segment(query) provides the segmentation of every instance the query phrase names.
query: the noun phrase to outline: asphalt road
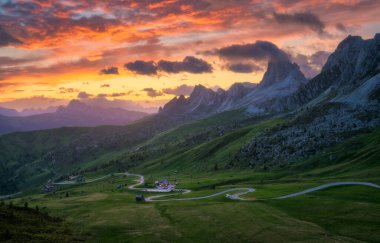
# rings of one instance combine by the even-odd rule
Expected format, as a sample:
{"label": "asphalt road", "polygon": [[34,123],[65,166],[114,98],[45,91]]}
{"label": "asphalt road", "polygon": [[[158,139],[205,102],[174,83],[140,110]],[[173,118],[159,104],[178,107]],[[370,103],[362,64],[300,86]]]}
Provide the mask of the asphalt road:
{"label": "asphalt road", "polygon": [[315,187],[299,192],[290,194],[283,196],[275,198],[273,199],[283,199],[290,198],[305,194],[316,191],[331,187],[349,185],[360,185],[372,187],[380,189],[380,185],[374,184],[375,183],[361,182],[333,182],[335,183],[330,183]]}
{"label": "asphalt road", "polygon": [[[234,200],[251,201],[256,199],[251,199],[241,198],[241,196],[256,190],[253,188],[232,188],[216,193],[210,195],[190,198],[181,198],[159,199],[161,198],[180,194],[189,193],[192,191],[188,189],[179,189],[173,190],[181,193],[172,194],[168,194],[156,195],[145,198],[146,201],[151,202],[177,201],[185,201],[205,199],[225,194],[227,198]],[[349,185],[360,185],[372,187],[380,189],[380,185],[372,183],[366,182],[334,182],[315,187],[299,192],[286,195],[270,199],[283,199],[290,198],[331,187]],[[119,173],[130,176],[136,176],[140,178],[137,181],[138,183],[128,187],[129,189],[150,192],[167,192],[169,191],[147,188],[137,188],[137,186],[143,185],[145,181],[143,175],[135,174],[123,173]],[[235,191],[240,191],[239,193],[231,194],[227,194]]]}
{"label": "asphalt road", "polygon": [[[192,191],[188,189],[176,189],[172,191],[152,188],[143,188],[137,187],[144,184],[145,182],[144,176],[139,174],[132,174],[127,172],[125,173],[114,173],[114,175],[134,176],[138,177],[135,184],[128,186],[128,189],[133,190],[145,192],[156,192],[160,193],[171,192],[176,192],[178,193],[165,194],[149,196],[145,200],[149,202],[179,201],[186,201],[206,199],[225,194],[227,198],[234,200],[251,201],[256,199],[250,199],[242,198],[241,196],[256,190],[253,188],[233,188],[225,190],[220,192],[214,193],[210,195],[197,197],[187,198],[178,198],[160,199],[166,197],[176,195],[186,194]],[[331,187],[339,186],[352,185],[358,185],[367,186],[380,189],[380,185],[372,183],[366,182],[334,182],[315,187],[302,191],[278,197],[272,198],[270,199],[283,199],[290,198],[321,190]],[[109,174],[104,176],[91,180],[84,182],[77,182],[67,181],[55,183],[53,184],[60,185],[65,185],[84,184],[93,182],[101,180],[109,177],[113,174]],[[0,199],[4,199],[12,197],[22,193],[20,192],[13,194],[0,196]],[[239,193],[229,194],[231,192],[237,192]]]}

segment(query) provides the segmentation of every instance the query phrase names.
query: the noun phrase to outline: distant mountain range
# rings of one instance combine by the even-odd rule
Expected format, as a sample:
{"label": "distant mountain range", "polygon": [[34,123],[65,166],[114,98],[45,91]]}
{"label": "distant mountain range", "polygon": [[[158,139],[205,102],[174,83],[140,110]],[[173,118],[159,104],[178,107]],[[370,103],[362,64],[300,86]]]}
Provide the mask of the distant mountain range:
{"label": "distant mountain range", "polygon": [[21,117],[35,115],[47,113],[51,113],[55,112],[58,108],[59,107],[49,107],[45,109],[25,109],[21,111],[16,111],[18,110],[5,108],[0,107],[0,115],[14,117]]}
{"label": "distant mountain range", "polygon": [[376,34],[373,39],[365,40],[357,36],[349,36],[339,44],[334,53],[329,57],[320,74],[308,81],[301,72],[297,64],[287,60],[271,60],[261,82],[257,85],[251,85],[236,83],[227,91],[221,89],[214,91],[201,85],[196,86],[189,98],[182,96],[176,97],[160,109],[160,113],[187,117],[194,119],[229,110],[244,109],[251,114],[288,111],[296,109],[306,104],[313,105],[330,102],[354,105],[370,105],[372,99],[379,99],[380,87],[380,34]]}
{"label": "distant mountain range", "polygon": [[0,117],[0,134],[9,133],[19,131],[25,131],[40,130],[64,127],[91,127],[103,125],[124,125],[147,116],[149,114],[133,111],[129,111],[119,108],[104,108],[93,106],[91,106],[77,100],[73,100],[65,107],[61,106],[54,112],[23,117],[17,116],[17,111],[3,108]]}
{"label": "distant mountain range", "polygon": [[[316,106],[327,103],[338,103],[350,106],[370,106],[375,100],[379,101],[380,91],[380,34],[376,34],[373,39],[364,40],[358,36],[349,36],[341,42],[328,59],[320,74],[309,80],[305,78],[298,65],[285,58],[270,60],[263,78],[259,84],[247,83],[235,83],[227,90],[220,89],[216,91],[207,88],[201,85],[197,85],[189,97],[181,96],[174,98],[159,110],[159,116],[186,121],[197,119],[230,110],[242,109],[249,115],[294,111],[305,106]],[[104,108],[74,100],[66,107],[59,107],[55,112],[48,114],[43,114],[21,117],[20,113],[14,110],[0,108],[0,134],[18,131],[25,131],[74,126],[122,125],[146,117],[146,113],[125,110],[118,108]]]}
{"label": "distant mountain range", "polygon": [[221,89],[214,91],[201,85],[197,85],[188,99],[183,96],[177,97],[172,100],[163,107],[159,112],[175,115],[185,115],[195,117],[195,118],[244,107],[251,113],[260,113],[264,111],[259,105],[271,100],[291,95],[307,83],[307,80],[300,70],[298,65],[288,60],[271,60],[260,84],[244,83],[236,83],[230,87],[227,91]]}

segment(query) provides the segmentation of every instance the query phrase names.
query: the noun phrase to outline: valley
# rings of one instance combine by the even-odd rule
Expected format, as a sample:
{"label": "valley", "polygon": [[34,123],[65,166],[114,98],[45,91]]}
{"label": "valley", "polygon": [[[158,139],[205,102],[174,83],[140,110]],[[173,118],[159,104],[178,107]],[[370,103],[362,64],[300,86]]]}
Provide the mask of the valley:
{"label": "valley", "polygon": [[[34,131],[21,130],[0,136],[0,188],[1,214],[11,219],[0,223],[6,226],[0,233],[0,239],[18,242],[29,236],[29,240],[51,242],[58,238],[65,241],[112,242],[285,242],[295,241],[316,242],[378,242],[380,238],[380,114],[379,91],[380,35],[376,34],[371,40],[355,36],[347,36],[328,58],[320,73],[308,80],[285,52],[270,44],[279,56],[268,60],[267,69],[260,84],[236,83],[226,90],[215,90],[197,84],[189,96],[179,95],[161,107],[157,114],[134,113],[134,117],[124,111],[93,108],[73,100],[67,108],[61,107],[53,114],[36,116],[51,125],[50,117],[55,116],[56,126]],[[155,188],[158,181],[170,181],[176,185],[176,190]],[[100,113],[107,115],[107,124],[97,126]],[[114,114],[119,112],[125,118],[120,122]],[[91,121],[86,127],[80,127],[82,121]],[[27,224],[35,219],[43,225]],[[44,225],[50,229],[44,232]]]}

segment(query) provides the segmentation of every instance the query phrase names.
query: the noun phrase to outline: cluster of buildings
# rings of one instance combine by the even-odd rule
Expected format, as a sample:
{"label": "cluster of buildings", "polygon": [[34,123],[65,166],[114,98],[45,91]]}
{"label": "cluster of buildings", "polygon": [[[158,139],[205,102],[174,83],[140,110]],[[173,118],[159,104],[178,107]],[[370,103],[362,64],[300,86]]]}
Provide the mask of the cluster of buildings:
{"label": "cluster of buildings", "polygon": [[176,184],[174,183],[170,183],[169,180],[165,179],[157,181],[155,183],[156,188],[162,190],[174,190],[176,186]]}
{"label": "cluster of buildings", "polygon": [[55,187],[55,185],[51,182],[53,181],[49,180],[48,183],[43,186],[42,191],[46,193],[49,193],[54,191]]}

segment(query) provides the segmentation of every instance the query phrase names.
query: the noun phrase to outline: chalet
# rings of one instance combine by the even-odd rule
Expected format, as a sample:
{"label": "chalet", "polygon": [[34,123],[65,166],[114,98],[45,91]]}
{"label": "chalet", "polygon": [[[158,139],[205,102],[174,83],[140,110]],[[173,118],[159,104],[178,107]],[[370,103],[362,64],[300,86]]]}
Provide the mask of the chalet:
{"label": "chalet", "polygon": [[50,179],[47,184],[43,186],[42,191],[46,193],[53,192],[55,188],[55,186]]}
{"label": "chalet", "polygon": [[137,194],[136,195],[136,202],[141,202],[145,201],[144,195],[140,193],[139,193]]}
{"label": "chalet", "polygon": [[164,190],[174,190],[176,186],[176,184],[174,183],[170,183],[169,180],[165,179],[157,181],[155,183],[157,189]]}

